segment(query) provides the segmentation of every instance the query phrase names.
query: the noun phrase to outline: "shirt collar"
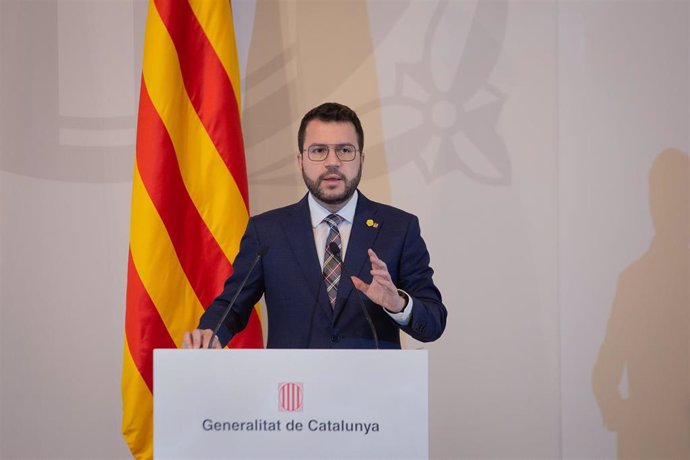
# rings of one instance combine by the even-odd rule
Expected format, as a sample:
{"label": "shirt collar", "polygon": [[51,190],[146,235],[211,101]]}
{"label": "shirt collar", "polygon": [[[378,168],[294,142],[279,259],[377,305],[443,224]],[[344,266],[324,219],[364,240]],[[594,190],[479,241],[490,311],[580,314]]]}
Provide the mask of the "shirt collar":
{"label": "shirt collar", "polygon": [[[308,203],[310,212],[312,227],[315,228],[322,222],[324,218],[333,213],[318,203],[310,192],[308,195]],[[345,206],[335,213],[341,216],[347,222],[352,223],[353,221],[358,199],[358,192],[356,189],[351,198]]]}

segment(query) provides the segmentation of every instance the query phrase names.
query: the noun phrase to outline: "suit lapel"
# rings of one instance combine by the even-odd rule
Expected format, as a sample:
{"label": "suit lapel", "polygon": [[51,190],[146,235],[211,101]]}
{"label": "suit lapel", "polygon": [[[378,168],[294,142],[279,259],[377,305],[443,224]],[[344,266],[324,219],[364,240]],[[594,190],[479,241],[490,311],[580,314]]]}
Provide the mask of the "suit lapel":
{"label": "suit lapel", "polygon": [[[369,258],[367,250],[372,248],[377,237],[382,220],[377,215],[377,207],[360,192],[349,238],[344,263],[344,273],[362,278],[370,269]],[[336,321],[353,290],[352,281],[343,277],[339,285],[334,312],[334,322]]]}
{"label": "suit lapel", "polygon": [[[293,252],[294,258],[303,274],[310,291],[321,298],[329,298],[325,294],[325,288],[321,282],[322,274],[314,241],[313,231],[307,198],[305,194],[305,197],[293,207],[287,219],[283,223],[286,239]],[[331,311],[330,304],[326,301],[329,313]],[[290,270],[290,267],[286,267],[285,270]],[[320,289],[318,293],[316,289]]]}

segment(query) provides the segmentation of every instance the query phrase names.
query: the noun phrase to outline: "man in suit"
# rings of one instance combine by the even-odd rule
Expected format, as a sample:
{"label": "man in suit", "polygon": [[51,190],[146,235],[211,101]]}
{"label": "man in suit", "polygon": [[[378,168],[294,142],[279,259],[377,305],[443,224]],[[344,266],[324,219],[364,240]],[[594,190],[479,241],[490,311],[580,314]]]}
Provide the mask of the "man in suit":
{"label": "man in suit", "polygon": [[267,347],[275,348],[400,348],[400,329],[419,341],[437,340],[444,331],[447,313],[439,291],[433,283],[427,248],[420,234],[419,222],[415,216],[395,208],[368,200],[357,188],[361,177],[364,159],[362,126],[355,112],[340,103],[325,103],[309,111],[303,118],[299,129],[297,162],[308,190],[307,195],[296,204],[273,210],[250,218],[233,266],[234,274],[226,281],[224,289],[202,316],[198,328],[184,334],[183,348],[207,347],[213,336],[213,330],[259,254],[269,249],[256,265],[214,340],[213,347],[224,346],[234,335],[245,327],[254,305],[264,294],[268,319]]}

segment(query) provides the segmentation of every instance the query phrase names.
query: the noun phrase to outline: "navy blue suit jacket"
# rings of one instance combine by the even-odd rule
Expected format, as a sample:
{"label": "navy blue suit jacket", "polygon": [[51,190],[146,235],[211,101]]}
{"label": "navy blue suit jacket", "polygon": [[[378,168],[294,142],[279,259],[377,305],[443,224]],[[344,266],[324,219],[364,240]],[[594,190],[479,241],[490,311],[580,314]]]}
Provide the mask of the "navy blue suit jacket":
{"label": "navy blue suit jacket", "polygon": [[[272,348],[374,348],[373,336],[349,277],[343,276],[340,281],[335,306],[331,308],[325,288],[315,245],[308,203],[306,194],[298,203],[251,217],[234,263],[234,273],[226,282],[223,291],[209,307],[200,320],[199,329],[213,329],[245,276],[261,244],[270,249],[257,265],[218,334],[221,343],[225,345],[233,334],[243,329],[256,302],[265,294],[268,319],[267,347]],[[392,207],[373,202],[360,193],[344,262],[344,274],[354,274],[367,283],[371,283],[370,264],[367,251],[371,247],[387,265],[394,284],[412,297],[414,303],[410,323],[402,328],[379,306],[362,296],[378,334],[380,348],[400,348],[399,329],[416,339],[425,342],[438,339],[445,328],[447,311],[442,303],[441,294],[432,281],[433,270],[429,266],[429,254],[421,236],[418,219],[413,215]],[[368,218],[379,225],[367,226]]]}

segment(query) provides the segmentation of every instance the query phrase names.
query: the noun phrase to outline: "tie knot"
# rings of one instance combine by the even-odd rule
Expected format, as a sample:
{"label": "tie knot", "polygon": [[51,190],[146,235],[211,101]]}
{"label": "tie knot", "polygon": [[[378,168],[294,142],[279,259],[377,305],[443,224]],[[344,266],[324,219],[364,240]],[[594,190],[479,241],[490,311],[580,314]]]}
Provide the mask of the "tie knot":
{"label": "tie knot", "polygon": [[329,227],[333,229],[337,229],[338,225],[344,221],[344,218],[337,214],[331,214],[329,215],[322,220],[329,225]]}

